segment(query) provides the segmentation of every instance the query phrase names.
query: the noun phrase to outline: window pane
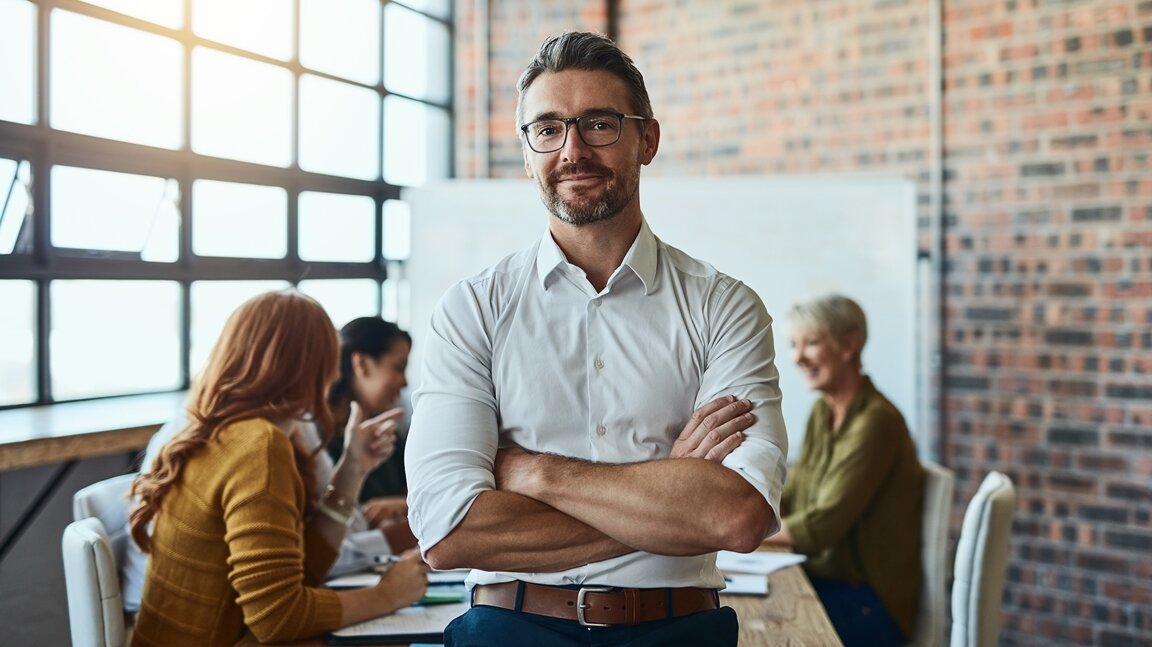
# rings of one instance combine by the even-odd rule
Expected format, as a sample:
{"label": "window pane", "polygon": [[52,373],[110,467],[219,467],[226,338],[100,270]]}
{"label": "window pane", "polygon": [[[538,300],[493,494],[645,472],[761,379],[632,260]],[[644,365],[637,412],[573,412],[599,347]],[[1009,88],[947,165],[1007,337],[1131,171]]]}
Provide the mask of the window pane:
{"label": "window pane", "polygon": [[106,8],[151,22],[173,28],[178,28],[182,26],[183,18],[183,0],[82,0],[88,3]]}
{"label": "window pane", "polygon": [[388,278],[382,283],[382,304],[381,315],[384,319],[395,322],[400,327],[407,330],[411,329],[410,320],[410,286],[405,274],[405,266],[400,262],[388,262],[387,267]]}
{"label": "window pane", "polygon": [[305,74],[300,81],[300,140],[299,161],[301,168],[314,172],[365,179],[378,178],[379,136],[379,98],[377,93],[369,89]]}
{"label": "window pane", "polygon": [[449,97],[449,71],[450,37],[446,26],[440,23],[395,4],[388,4],[385,8],[385,86],[388,91],[444,103]]}
{"label": "window pane", "polygon": [[293,0],[193,0],[193,30],[200,36],[253,52],[286,61],[292,57],[293,17]]}
{"label": "window pane", "polygon": [[218,339],[229,316],[246,300],[258,294],[268,291],[286,289],[291,285],[283,281],[199,281],[192,283],[190,293],[190,347],[189,364],[190,372],[193,377],[202,370],[208,355]]}
{"label": "window pane", "polygon": [[389,200],[383,203],[382,216],[383,229],[382,252],[385,259],[392,260],[407,260],[410,255],[410,205],[406,202],[398,200]]}
{"label": "window pane", "polygon": [[371,279],[350,279],[346,280],[314,280],[300,281],[298,287],[300,291],[316,299],[327,311],[335,326],[339,328],[355,318],[363,316],[373,316],[377,314],[378,286],[377,282]]}
{"label": "window pane", "polygon": [[34,402],[36,398],[35,347],[35,314],[36,294],[35,285],[32,281],[0,280],[0,301],[5,307],[0,308],[0,339],[4,340],[0,345],[0,405],[20,404]]}
{"label": "window pane", "polygon": [[124,141],[173,149],[181,147],[182,93],[181,46],[174,40],[60,10],[53,10],[51,20],[50,123],[54,128]]}
{"label": "window pane", "polygon": [[0,119],[27,124],[34,124],[36,117],[36,32],[37,6],[22,0],[0,0],[0,71],[0,115]]}
{"label": "window pane", "polygon": [[70,280],[52,282],[50,290],[51,300],[50,367],[53,395],[58,400],[180,388],[180,289],[178,283],[163,281],[115,281]]}
{"label": "window pane", "polygon": [[287,250],[287,195],[283,188],[232,183],[199,179],[193,185],[192,227],[193,251],[200,256],[244,257],[253,258],[285,258]]}
{"label": "window pane", "polygon": [[300,61],[306,67],[370,85],[380,81],[380,4],[378,0],[343,0],[339,3],[328,0],[301,0],[301,32]]}
{"label": "window pane", "polygon": [[430,180],[449,177],[449,118],[445,111],[416,102],[393,96],[386,96],[384,102],[384,179],[391,184],[411,186],[421,185]]}
{"label": "window pane", "polygon": [[179,217],[179,189],[175,180],[157,177],[72,167],[58,166],[51,170],[51,190],[53,210],[51,241],[55,247],[133,252],[148,252],[148,260],[175,261],[178,253]]}
{"label": "window pane", "polygon": [[192,70],[192,149],[201,154],[285,167],[292,162],[291,140],[292,126],[292,74],[286,69],[205,48],[196,48],[193,53]]}
{"label": "window pane", "polygon": [[299,255],[301,259],[311,261],[367,262],[374,260],[375,221],[375,203],[372,198],[365,196],[310,192],[301,192],[299,199]]}
{"label": "window pane", "polygon": [[452,1],[450,0],[402,0],[402,4],[435,16],[443,18],[450,18]]}
{"label": "window pane", "polygon": [[17,161],[0,158],[0,196],[3,206],[0,216],[0,254],[29,253],[31,246],[31,220],[27,218],[31,201],[31,173],[30,164],[26,161]]}

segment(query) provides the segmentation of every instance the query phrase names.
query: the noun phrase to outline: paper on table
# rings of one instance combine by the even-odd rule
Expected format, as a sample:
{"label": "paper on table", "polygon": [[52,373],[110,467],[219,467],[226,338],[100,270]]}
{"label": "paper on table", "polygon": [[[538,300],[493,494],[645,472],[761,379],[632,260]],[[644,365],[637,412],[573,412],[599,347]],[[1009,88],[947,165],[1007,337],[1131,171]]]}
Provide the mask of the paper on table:
{"label": "paper on table", "polygon": [[768,576],[761,574],[726,574],[725,579],[726,587],[720,592],[725,595],[765,595],[769,593],[769,589]]}
{"label": "paper on table", "polygon": [[428,580],[429,584],[463,583],[470,572],[470,569],[456,569],[452,570],[441,571],[433,570],[428,573]]}
{"label": "paper on table", "polygon": [[802,563],[806,560],[806,556],[800,554],[764,551],[745,554],[728,551],[720,551],[717,555],[716,565],[718,569],[726,573],[738,573],[761,574],[766,575],[783,568]]}
{"label": "paper on table", "polygon": [[396,612],[331,632],[333,636],[340,637],[417,635],[442,633],[445,627],[454,619],[468,610],[470,606],[466,601],[461,603],[423,606],[412,606],[401,609]]}
{"label": "paper on table", "polygon": [[381,573],[371,572],[353,574],[331,579],[326,582],[326,586],[330,588],[360,588],[378,585],[381,577]]}

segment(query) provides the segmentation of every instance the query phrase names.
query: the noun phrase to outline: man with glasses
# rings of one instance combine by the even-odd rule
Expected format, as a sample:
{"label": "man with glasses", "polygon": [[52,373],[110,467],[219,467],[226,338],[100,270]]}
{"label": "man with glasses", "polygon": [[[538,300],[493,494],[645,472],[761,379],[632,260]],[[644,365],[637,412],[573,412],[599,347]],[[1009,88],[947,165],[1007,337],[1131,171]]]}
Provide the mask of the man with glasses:
{"label": "man with glasses", "polygon": [[639,204],[639,169],[653,161],[661,135],[639,70],[609,39],[589,33],[567,33],[547,40],[520,79],[517,115],[526,171],[537,183],[550,216],[548,232],[538,243],[449,290],[434,312],[406,455],[411,524],[429,563],[436,568],[470,567],[473,608],[448,626],[447,645],[736,645],[738,628],[734,612],[717,604],[724,580],[715,567],[716,550],[752,551],[776,528],[787,453],[770,318],[752,289],[662,242],[649,230]]}

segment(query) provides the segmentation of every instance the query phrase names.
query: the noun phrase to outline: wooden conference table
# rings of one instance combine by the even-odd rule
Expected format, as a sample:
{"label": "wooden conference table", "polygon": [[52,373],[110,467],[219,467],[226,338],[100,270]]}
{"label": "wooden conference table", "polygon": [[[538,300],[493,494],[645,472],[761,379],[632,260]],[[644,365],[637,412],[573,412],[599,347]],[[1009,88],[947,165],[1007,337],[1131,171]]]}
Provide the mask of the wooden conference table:
{"label": "wooden conference table", "polygon": [[[740,625],[739,647],[843,647],[841,642],[801,566],[790,566],[769,575],[770,592],[768,596],[721,596],[722,604],[732,607],[738,614]],[[290,643],[291,647],[323,647],[322,639]],[[254,640],[250,642],[242,641],[236,645],[258,645]]]}

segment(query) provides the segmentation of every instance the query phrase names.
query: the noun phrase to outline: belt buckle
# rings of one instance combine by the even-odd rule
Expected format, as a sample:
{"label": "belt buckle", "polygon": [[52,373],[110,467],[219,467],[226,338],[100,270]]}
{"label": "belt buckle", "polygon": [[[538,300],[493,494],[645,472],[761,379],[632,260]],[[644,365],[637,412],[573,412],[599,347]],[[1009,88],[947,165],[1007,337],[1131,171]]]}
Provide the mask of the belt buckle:
{"label": "belt buckle", "polygon": [[585,602],[587,593],[610,593],[613,589],[612,587],[594,586],[589,587],[580,587],[577,597],[576,610],[577,619],[580,626],[589,627],[608,627],[612,624],[604,623],[591,623],[586,620],[584,611],[592,606]]}

